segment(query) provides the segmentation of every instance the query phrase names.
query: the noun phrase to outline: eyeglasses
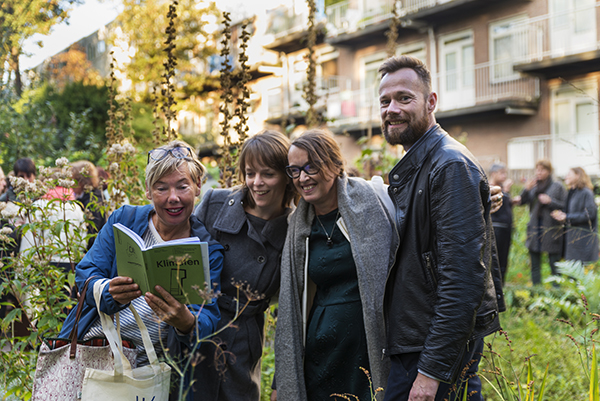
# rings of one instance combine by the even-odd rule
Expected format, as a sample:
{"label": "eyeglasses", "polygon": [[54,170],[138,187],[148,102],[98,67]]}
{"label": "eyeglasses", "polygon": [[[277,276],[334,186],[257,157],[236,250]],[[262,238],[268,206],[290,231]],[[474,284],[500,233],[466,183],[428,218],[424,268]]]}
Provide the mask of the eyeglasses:
{"label": "eyeglasses", "polygon": [[171,149],[159,148],[153,149],[148,152],[148,159],[147,163],[149,163],[152,159],[155,163],[163,159],[169,154],[174,158],[178,159],[193,158],[192,151],[189,147],[176,147]]}
{"label": "eyeglasses", "polygon": [[319,169],[310,163],[307,163],[301,167],[297,166],[290,165],[285,168],[286,173],[290,178],[295,179],[299,178],[301,174],[302,170],[303,171],[308,175],[316,175],[319,171]]}

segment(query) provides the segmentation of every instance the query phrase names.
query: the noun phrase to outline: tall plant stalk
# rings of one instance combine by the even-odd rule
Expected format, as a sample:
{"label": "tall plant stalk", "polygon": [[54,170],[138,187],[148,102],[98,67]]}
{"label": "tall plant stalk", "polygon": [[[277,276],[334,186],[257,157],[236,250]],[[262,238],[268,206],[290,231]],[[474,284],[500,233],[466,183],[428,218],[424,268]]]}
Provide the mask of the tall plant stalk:
{"label": "tall plant stalk", "polygon": [[315,50],[317,35],[317,29],[315,25],[316,7],[315,0],[306,0],[309,8],[308,21],[308,31],[307,46],[308,50],[307,59],[308,64],[307,73],[307,80],[303,89],[304,91],[304,97],[308,105],[308,109],[306,117],[306,123],[309,128],[317,126],[319,123],[319,118],[315,108],[318,99],[316,92],[316,69]]}

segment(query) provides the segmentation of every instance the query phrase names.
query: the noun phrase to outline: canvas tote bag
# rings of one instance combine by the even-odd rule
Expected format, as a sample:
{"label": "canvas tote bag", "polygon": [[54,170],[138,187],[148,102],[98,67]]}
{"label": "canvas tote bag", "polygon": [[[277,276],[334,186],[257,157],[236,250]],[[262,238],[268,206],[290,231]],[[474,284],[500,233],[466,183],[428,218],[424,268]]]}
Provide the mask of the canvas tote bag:
{"label": "canvas tote bag", "polygon": [[[86,369],[82,389],[82,401],[116,401],[123,400],[168,401],[171,370],[170,366],[163,362],[159,362],[146,327],[134,307],[130,305],[129,307],[134,316],[142,335],[144,345],[150,364],[143,367],[132,369],[131,365],[123,353],[120,333],[115,327],[111,318],[99,310],[100,300],[102,292],[109,280],[97,280],[94,286],[94,294],[104,333],[110,343],[114,358],[114,370]],[[117,328],[119,328],[119,323],[117,319]]]}
{"label": "canvas tote bag", "polygon": [[[83,287],[79,298],[74,326],[68,340],[59,339],[47,340],[41,345],[36,366],[33,388],[32,401],[75,401],[80,399],[83,379],[87,367],[103,370],[114,370],[112,353],[110,345],[85,345],[78,343],[77,335],[78,331],[78,325],[82,312],[89,279]],[[136,348],[124,348],[123,352],[129,361],[135,364],[137,353]],[[53,343],[57,344],[68,343],[60,347],[52,348],[47,344]]]}

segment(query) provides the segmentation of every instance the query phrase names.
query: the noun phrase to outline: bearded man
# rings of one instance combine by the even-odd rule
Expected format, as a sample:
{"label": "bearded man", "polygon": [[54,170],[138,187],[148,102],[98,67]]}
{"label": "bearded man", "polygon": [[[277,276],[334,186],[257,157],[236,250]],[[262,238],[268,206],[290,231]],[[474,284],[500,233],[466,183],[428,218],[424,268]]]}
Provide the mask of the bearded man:
{"label": "bearded man", "polygon": [[401,56],[387,59],[379,69],[382,79],[379,88],[382,130],[389,144],[402,145],[407,153],[390,172],[388,192],[395,206],[395,219],[400,240],[398,246],[392,250],[395,263],[388,276],[385,289],[384,303],[387,343],[385,354],[390,357],[391,365],[384,401],[410,401],[454,399],[463,394],[467,380],[471,400],[482,400],[481,383],[476,373],[483,348],[483,338],[500,328],[498,313],[503,306],[500,277],[498,271],[490,209],[494,200],[503,194],[492,195],[484,171],[470,152],[445,132],[436,122],[434,114],[438,98],[431,88],[431,76],[426,66],[415,57]]}

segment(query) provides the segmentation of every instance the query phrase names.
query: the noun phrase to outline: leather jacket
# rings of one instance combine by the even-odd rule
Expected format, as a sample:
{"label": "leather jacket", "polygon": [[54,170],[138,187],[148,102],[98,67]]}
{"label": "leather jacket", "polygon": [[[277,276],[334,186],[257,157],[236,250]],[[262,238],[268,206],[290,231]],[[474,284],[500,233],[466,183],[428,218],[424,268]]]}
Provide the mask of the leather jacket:
{"label": "leather jacket", "polygon": [[[436,125],[417,141],[390,172],[388,192],[395,206],[395,218],[399,239],[395,254],[396,260],[388,275],[384,298],[384,312],[387,336],[387,355],[420,352],[418,367],[420,372],[442,381],[454,382],[463,367],[459,365],[469,341],[483,337],[499,329],[498,304],[503,304],[493,229],[490,216],[491,201],[489,187],[484,171],[468,150]],[[493,262],[498,269],[497,294],[493,273]]]}

